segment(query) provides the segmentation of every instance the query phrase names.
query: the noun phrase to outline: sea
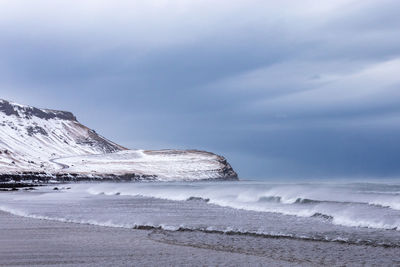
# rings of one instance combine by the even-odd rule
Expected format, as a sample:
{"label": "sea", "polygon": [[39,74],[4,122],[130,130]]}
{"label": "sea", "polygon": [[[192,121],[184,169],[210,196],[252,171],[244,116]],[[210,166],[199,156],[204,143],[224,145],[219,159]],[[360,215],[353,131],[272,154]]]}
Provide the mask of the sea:
{"label": "sea", "polygon": [[277,182],[255,181],[232,181],[228,182],[151,182],[129,183],[80,183],[44,186],[31,191],[22,191],[0,194],[0,210],[17,215],[47,220],[98,225],[103,226],[162,231],[169,233],[171,239],[180,239],[173,233],[189,233],[258,238],[312,241],[318,241],[335,244],[352,245],[383,249],[389,248],[400,253],[400,182]]}

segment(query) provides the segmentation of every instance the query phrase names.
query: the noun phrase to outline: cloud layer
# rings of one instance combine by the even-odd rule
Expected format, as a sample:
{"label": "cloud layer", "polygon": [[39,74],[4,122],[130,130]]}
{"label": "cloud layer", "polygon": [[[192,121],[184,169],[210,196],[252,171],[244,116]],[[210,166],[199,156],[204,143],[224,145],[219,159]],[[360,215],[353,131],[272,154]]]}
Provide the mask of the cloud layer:
{"label": "cloud layer", "polygon": [[243,178],[374,177],[399,177],[400,166],[397,162],[400,157],[400,22],[398,1],[310,1],[150,1],[80,1],[73,4],[69,1],[16,1],[0,1],[0,92],[2,98],[42,107],[59,108],[74,111],[80,120],[121,144],[134,148],[159,148],[170,147],[207,149],[226,155]]}

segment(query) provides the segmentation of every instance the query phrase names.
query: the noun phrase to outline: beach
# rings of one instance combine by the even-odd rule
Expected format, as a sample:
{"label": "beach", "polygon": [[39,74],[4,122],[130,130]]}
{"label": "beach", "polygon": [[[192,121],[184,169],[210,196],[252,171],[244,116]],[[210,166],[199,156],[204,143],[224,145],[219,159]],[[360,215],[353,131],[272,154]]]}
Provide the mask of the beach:
{"label": "beach", "polygon": [[148,237],[151,231],[96,226],[82,224],[66,223],[28,218],[13,215],[0,211],[0,266],[49,266],[53,265],[72,266],[157,266],[164,265],[175,266],[182,265],[209,266],[222,265],[226,266],[245,265],[258,265],[269,264],[286,265],[290,263],[258,256],[199,248],[182,245],[173,245],[152,240]]}
{"label": "beach", "polygon": [[[373,247],[314,241],[306,241],[285,239],[251,238],[239,236],[227,236],[198,233],[176,233],[163,231],[143,230],[98,226],[85,224],[67,223],[16,216],[5,212],[0,212],[0,266],[174,266],[322,266],[358,266],[367,265],[386,266],[400,265],[400,255],[395,258],[390,258],[400,251],[399,249]],[[209,235],[207,242],[204,238],[196,240],[199,235]],[[374,258],[379,252],[380,258]],[[261,250],[259,242],[264,246]],[[178,242],[176,235],[180,235]]]}
{"label": "beach", "polygon": [[[391,191],[399,189],[392,185],[385,192],[383,186],[374,184],[373,189],[383,191],[374,202],[391,200],[393,208],[361,203],[365,193],[371,191],[370,185],[300,185],[296,184],[280,185],[249,182],[225,183],[73,184],[58,186],[56,191],[54,186],[41,187],[30,191],[0,192],[0,266],[300,266],[400,266],[400,233],[398,228],[393,229],[397,222],[396,195]],[[345,213],[359,224],[369,223],[370,227],[350,226],[344,225],[345,220],[334,221]],[[338,202],[324,193],[328,189],[337,193],[331,197],[352,198],[353,202]],[[297,192],[292,204],[288,203],[289,199],[283,192]],[[311,187],[313,192],[301,201],[297,199],[302,191],[308,192]],[[280,200],[265,196],[277,192],[282,189]],[[297,216],[285,214],[292,210],[298,212]],[[306,211],[312,211],[309,216],[304,216]],[[326,213],[312,215],[322,210]],[[281,212],[270,212],[272,208]],[[366,186],[364,192],[358,191]]]}

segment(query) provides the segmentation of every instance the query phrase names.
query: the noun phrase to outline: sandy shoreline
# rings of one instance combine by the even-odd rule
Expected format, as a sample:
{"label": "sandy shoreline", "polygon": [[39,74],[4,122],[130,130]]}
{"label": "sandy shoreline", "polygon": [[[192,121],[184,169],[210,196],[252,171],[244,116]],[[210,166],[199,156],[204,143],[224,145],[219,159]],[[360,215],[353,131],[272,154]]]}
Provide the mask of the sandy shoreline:
{"label": "sandy shoreline", "polygon": [[0,266],[30,266],[34,265],[49,266],[53,265],[62,266],[152,266],[206,265],[213,266],[218,264],[227,266],[244,265],[259,265],[270,264],[287,265],[287,262],[281,262],[263,257],[205,249],[179,245],[173,245],[155,241],[148,238],[150,231],[107,227],[79,224],[67,223],[34,219],[16,216],[0,211]]}
{"label": "sandy shoreline", "polygon": [[235,236],[197,232],[177,232],[150,230],[138,230],[59,222],[22,217],[0,211],[0,266],[154,266],[300,266],[362,266],[366,265],[387,266],[393,266],[400,265],[400,249],[357,245],[351,245],[334,242],[326,242]]}

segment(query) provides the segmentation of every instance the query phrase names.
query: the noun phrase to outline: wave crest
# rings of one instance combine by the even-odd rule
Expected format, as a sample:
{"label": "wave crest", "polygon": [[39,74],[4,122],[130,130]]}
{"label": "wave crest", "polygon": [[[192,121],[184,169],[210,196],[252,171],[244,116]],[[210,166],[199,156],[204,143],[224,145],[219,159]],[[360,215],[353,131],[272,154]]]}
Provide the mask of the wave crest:
{"label": "wave crest", "polygon": [[[31,214],[18,210],[0,206],[0,210],[14,215],[31,218],[45,220],[81,224],[85,224],[108,227],[128,228],[137,230],[158,231],[181,232],[200,232],[210,234],[236,235],[241,236],[249,236],[263,238],[286,239],[290,239],[308,241],[331,242],[335,242],[347,244],[374,246],[378,246],[388,248],[400,248],[400,244],[378,242],[370,240],[352,240],[348,238],[339,237],[331,238],[327,236],[317,235],[313,236],[279,233],[273,233],[250,231],[235,229],[228,227],[224,230],[216,229],[212,227],[200,227],[174,226],[159,224],[160,225],[148,224],[118,224],[108,221],[103,222],[94,220],[81,220],[44,216]],[[316,214],[316,216],[327,216],[323,214]]]}

